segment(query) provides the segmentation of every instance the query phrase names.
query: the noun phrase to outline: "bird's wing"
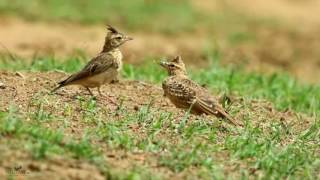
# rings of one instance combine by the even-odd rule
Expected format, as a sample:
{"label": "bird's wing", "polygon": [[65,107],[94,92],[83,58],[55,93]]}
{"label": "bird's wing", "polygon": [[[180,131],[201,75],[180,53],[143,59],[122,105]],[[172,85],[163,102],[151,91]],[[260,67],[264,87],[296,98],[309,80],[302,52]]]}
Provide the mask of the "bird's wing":
{"label": "bird's wing", "polygon": [[232,124],[237,126],[240,125],[240,124],[235,121],[220,105],[215,102],[204,100],[205,99],[196,98],[196,99],[193,105],[193,108],[197,110],[195,111],[206,113],[204,114],[214,115],[218,117],[221,117],[227,120]]}
{"label": "bird's wing", "polygon": [[108,70],[111,68],[113,68],[117,69],[117,65],[118,66],[113,57],[111,54],[101,54],[97,56],[90,61],[88,63],[82,70],[72,75],[66,79],[58,83],[61,85],[65,85],[72,82],[91,76],[98,74],[99,74]]}
{"label": "bird's wing", "polygon": [[222,106],[219,105],[217,100],[204,88],[196,83],[189,79],[183,79],[182,81],[184,85],[190,87],[195,94],[194,93],[195,98],[193,101],[193,108],[195,111],[213,115],[227,119],[229,122],[235,125],[238,125],[232,117],[224,110]]}
{"label": "bird's wing", "polygon": [[165,94],[176,99],[179,103],[180,104],[189,108],[195,98],[196,92],[192,89],[194,88],[190,88],[186,82],[180,79],[171,79],[165,84],[163,84],[163,88],[165,89]]}
{"label": "bird's wing", "polygon": [[214,97],[211,96],[207,89],[206,89],[199,85],[195,82],[187,78],[184,78],[180,80],[183,85],[183,86],[188,87],[189,91],[195,92],[194,93],[193,95],[196,97],[200,97],[202,99],[207,99],[211,101],[215,101]]}

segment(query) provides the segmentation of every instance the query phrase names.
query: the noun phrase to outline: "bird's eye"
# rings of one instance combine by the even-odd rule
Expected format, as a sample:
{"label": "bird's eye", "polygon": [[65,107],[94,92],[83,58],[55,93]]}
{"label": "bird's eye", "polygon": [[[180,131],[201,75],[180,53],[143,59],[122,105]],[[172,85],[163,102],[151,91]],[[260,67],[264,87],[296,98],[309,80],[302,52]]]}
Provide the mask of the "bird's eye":
{"label": "bird's eye", "polygon": [[114,39],[120,40],[121,38],[122,37],[117,37]]}
{"label": "bird's eye", "polygon": [[169,67],[175,67],[175,65],[171,64],[169,64]]}

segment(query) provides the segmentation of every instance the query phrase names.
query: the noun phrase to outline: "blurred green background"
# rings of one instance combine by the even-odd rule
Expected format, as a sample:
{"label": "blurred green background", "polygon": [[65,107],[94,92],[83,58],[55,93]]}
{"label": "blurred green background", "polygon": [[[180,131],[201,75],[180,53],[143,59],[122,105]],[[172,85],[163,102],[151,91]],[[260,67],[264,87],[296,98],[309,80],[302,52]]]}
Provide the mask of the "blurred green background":
{"label": "blurred green background", "polygon": [[[38,0],[27,1],[17,0],[0,0],[0,11],[2,26],[0,37],[2,45],[16,54],[31,56],[35,54],[49,54],[69,56],[71,52],[62,50],[75,48],[91,56],[97,51],[92,50],[99,48],[103,34],[103,25],[110,24],[124,31],[137,37],[132,47],[126,45],[127,57],[130,63],[141,63],[145,57],[166,57],[181,54],[189,64],[203,67],[212,60],[212,55],[220,55],[219,60],[221,64],[244,68],[251,71],[266,72],[288,72],[296,78],[313,83],[318,83],[319,70],[320,58],[319,47],[320,39],[317,35],[319,30],[320,18],[313,13],[319,2],[311,0],[306,2],[294,1],[279,1],[265,2],[261,1],[253,2],[246,0],[241,2],[233,0],[135,0],[106,1],[102,0],[71,0],[67,1],[57,0],[48,0],[44,1]],[[15,39],[5,37],[10,31],[13,37],[16,30],[16,34],[27,33],[32,37],[41,34],[45,34],[38,39],[28,40],[26,36],[19,36]],[[15,22],[12,17],[24,20],[21,22]],[[91,46],[78,45],[82,44],[98,44],[93,47]],[[3,55],[7,51],[2,47],[0,51]],[[35,23],[38,28],[34,27]],[[303,23],[300,27],[299,23]]]}

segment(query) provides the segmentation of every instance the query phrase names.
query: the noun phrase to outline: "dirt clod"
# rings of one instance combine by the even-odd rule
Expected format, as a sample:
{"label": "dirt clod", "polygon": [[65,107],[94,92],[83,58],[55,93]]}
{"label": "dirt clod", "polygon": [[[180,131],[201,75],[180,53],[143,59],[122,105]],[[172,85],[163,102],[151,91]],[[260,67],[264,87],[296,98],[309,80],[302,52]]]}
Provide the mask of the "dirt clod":
{"label": "dirt clod", "polygon": [[16,72],[15,75],[17,75],[17,76],[22,78],[25,79],[25,76],[20,72]]}
{"label": "dirt clod", "polygon": [[0,83],[0,89],[5,89],[5,84],[1,82]]}

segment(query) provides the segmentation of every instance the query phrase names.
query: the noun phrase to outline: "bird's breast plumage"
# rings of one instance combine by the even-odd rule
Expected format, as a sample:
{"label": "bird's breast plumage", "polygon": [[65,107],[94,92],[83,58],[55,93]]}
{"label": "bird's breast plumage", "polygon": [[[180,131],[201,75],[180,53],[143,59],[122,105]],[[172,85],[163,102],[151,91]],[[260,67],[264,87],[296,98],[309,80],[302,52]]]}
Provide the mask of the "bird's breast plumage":
{"label": "bird's breast plumage", "polygon": [[[102,73],[97,75],[96,80],[100,82],[101,82],[101,84],[109,83],[112,81],[117,79],[118,77],[119,72],[122,68],[122,59],[123,57],[121,51],[118,49],[114,49],[116,50],[113,50],[108,53],[112,58],[113,64],[112,68],[110,68],[106,71]],[[110,59],[106,59],[106,61],[110,61]],[[109,63],[107,62],[106,62],[107,64]]]}
{"label": "bird's breast plumage", "polygon": [[122,62],[123,56],[120,50],[118,49],[116,49],[110,52],[114,58],[114,61],[116,65],[117,71],[120,71],[122,68],[123,64]]}

